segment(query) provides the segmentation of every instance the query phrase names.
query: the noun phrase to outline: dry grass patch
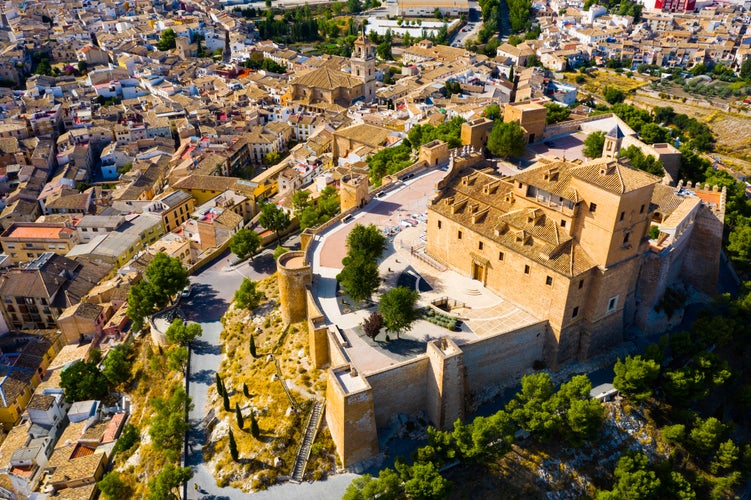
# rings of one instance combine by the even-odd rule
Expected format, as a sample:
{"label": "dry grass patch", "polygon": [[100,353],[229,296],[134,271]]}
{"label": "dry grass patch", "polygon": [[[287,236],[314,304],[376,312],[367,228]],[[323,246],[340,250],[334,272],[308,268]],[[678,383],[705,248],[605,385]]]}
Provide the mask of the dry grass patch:
{"label": "dry grass patch", "polygon": [[[278,306],[278,288],[276,275],[258,282],[258,288],[266,297],[254,312],[230,308],[223,318],[222,344],[224,356],[219,372],[230,399],[230,411],[225,411],[223,402],[214,385],[209,394],[219,422],[213,430],[205,459],[213,461],[219,485],[228,484],[246,491],[262,489],[290,474],[313,400],[325,396],[325,372],[311,368],[307,346],[307,326],[304,322],[285,327]],[[315,447],[315,466],[308,469],[322,478],[333,466],[333,442],[321,431]],[[231,427],[237,445],[239,458],[238,462],[232,461],[229,453],[228,434]],[[250,413],[255,416],[260,431],[257,438],[250,433]],[[238,428],[235,405],[240,407],[243,418],[243,429]],[[294,401],[295,411],[280,380],[279,372]],[[256,348],[256,358],[252,356],[250,350],[251,334]],[[244,386],[247,386],[249,397],[245,395]]]}

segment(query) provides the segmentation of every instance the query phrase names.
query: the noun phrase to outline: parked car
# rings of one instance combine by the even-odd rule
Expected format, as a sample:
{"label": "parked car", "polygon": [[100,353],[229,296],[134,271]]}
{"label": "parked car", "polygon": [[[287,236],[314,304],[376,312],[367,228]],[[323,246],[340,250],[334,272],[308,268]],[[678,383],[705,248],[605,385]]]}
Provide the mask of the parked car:
{"label": "parked car", "polygon": [[190,296],[192,291],[192,285],[188,285],[182,290],[181,295],[182,298],[186,298]]}

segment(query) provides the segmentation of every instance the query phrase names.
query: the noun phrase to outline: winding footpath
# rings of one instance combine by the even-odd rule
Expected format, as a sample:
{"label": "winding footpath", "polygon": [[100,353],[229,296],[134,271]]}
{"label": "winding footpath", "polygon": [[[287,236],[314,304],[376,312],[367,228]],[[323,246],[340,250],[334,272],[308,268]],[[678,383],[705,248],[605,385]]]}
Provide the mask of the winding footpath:
{"label": "winding footpath", "polygon": [[277,500],[304,497],[308,500],[340,498],[347,486],[356,475],[352,474],[337,475],[326,481],[299,484],[287,483],[251,495],[236,488],[218,486],[208,466],[204,463],[202,449],[207,437],[201,424],[208,411],[208,390],[215,382],[215,374],[221,363],[221,318],[229,306],[235,292],[245,277],[259,281],[275,272],[275,265],[271,251],[267,250],[256,256],[252,262],[242,264],[231,270],[224,270],[230,255],[227,251],[191,278],[193,290],[190,298],[184,299],[181,307],[188,320],[199,323],[203,329],[202,337],[191,344],[188,392],[194,405],[188,416],[190,425],[187,442],[186,466],[193,468],[194,476],[188,484],[185,492],[188,499],[240,499]]}

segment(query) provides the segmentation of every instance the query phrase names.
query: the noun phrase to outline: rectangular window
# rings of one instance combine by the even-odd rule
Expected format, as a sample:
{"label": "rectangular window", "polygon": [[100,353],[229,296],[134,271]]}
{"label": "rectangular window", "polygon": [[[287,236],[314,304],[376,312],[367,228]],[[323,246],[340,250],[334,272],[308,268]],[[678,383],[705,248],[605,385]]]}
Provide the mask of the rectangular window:
{"label": "rectangular window", "polygon": [[479,250],[483,250],[484,243],[482,241],[478,243],[478,248]]}
{"label": "rectangular window", "polygon": [[458,239],[462,239],[462,231],[458,231],[457,239],[458,237]]}
{"label": "rectangular window", "polygon": [[620,214],[619,221],[623,221],[625,216],[625,211],[622,211]]}
{"label": "rectangular window", "polygon": [[529,265],[525,265],[524,269],[524,273],[526,274],[530,274],[530,267]]}
{"label": "rectangular window", "polygon": [[437,225],[438,229],[441,229],[442,227],[442,221],[438,220],[440,221],[437,221]]}
{"label": "rectangular window", "polygon": [[584,284],[584,280],[580,280],[579,283],[578,288],[581,289],[582,289]]}
{"label": "rectangular window", "polygon": [[640,214],[643,214],[645,209],[645,205],[641,205],[640,210]]}
{"label": "rectangular window", "polygon": [[553,278],[550,276],[546,276],[546,279],[545,284],[549,286],[552,286],[553,282]]}
{"label": "rectangular window", "polygon": [[6,246],[8,247],[6,248],[13,249],[15,248],[15,244],[7,244]]}
{"label": "rectangular window", "polygon": [[578,317],[579,307],[577,306],[573,308],[572,314],[572,318]]}
{"label": "rectangular window", "polygon": [[597,205],[594,203],[590,203],[589,210],[589,211],[593,213],[596,212],[597,208]]}
{"label": "rectangular window", "polygon": [[615,310],[617,306],[618,296],[616,296],[611,298],[610,297],[607,308],[607,312],[611,312]]}
{"label": "rectangular window", "polygon": [[627,232],[624,237],[623,239],[623,243],[624,245],[628,243],[629,241],[630,236],[630,232]]}
{"label": "rectangular window", "polygon": [[504,259],[504,254],[503,252],[499,252],[499,256],[498,260],[501,261],[505,260]]}
{"label": "rectangular window", "polygon": [[561,227],[565,228],[566,226],[567,221],[562,219],[560,223]]}

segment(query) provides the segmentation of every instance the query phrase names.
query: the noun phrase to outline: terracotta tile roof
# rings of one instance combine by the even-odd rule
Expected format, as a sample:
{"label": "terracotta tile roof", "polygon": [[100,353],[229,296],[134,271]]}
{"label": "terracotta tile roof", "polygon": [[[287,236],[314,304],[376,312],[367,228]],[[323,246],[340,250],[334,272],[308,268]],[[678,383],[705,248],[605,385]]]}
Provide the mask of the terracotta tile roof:
{"label": "terracotta tile roof", "polygon": [[593,261],[581,247],[569,236],[558,228],[554,221],[548,220],[541,209],[535,210],[525,207],[519,208],[512,196],[506,196],[513,191],[513,185],[509,180],[500,178],[487,172],[480,172],[468,169],[465,176],[459,176],[444,189],[439,197],[429,209],[464,226],[488,239],[496,242],[540,264],[566,276],[577,276],[594,267]]}
{"label": "terracotta tile roof", "polygon": [[34,394],[31,399],[27,405],[27,410],[40,410],[45,411],[52,407],[56,399],[54,396],[41,394]]}
{"label": "terracotta tile roof", "polygon": [[338,88],[353,88],[364,83],[362,80],[347,73],[324,66],[320,68],[312,70],[292,80],[292,85],[297,85],[328,90],[334,90]]}
{"label": "terracotta tile roof", "polygon": [[218,191],[222,192],[232,188],[238,179],[231,177],[204,175],[189,175],[175,183],[174,188],[178,189]]}
{"label": "terracotta tile roof", "polygon": [[335,137],[342,137],[358,143],[367,145],[373,147],[382,147],[391,133],[390,130],[373,125],[363,123],[340,129],[333,133]]}
{"label": "terracotta tile roof", "polygon": [[64,484],[71,482],[89,479],[96,480],[95,476],[100,467],[104,467],[102,463],[107,459],[105,453],[95,453],[72,459],[58,466],[49,478],[49,482],[53,484],[57,483]]}

